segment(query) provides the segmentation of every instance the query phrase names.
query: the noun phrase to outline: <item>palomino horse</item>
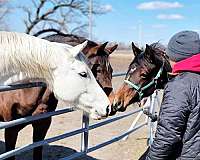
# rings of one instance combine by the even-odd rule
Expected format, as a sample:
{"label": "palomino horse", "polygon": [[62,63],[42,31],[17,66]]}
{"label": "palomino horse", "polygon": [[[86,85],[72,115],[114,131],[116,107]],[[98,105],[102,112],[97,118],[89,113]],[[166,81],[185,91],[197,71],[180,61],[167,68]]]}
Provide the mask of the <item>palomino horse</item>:
{"label": "palomino horse", "polygon": [[[38,87],[34,88],[30,88],[18,90],[11,91],[0,93],[0,98],[1,104],[0,111],[0,121],[7,121],[15,119],[29,115],[35,115],[40,114],[45,112],[54,111],[57,105],[57,100],[52,92],[47,88],[43,88]],[[89,40],[87,44],[83,51],[85,55],[89,54],[90,66],[94,75],[96,76],[97,75],[99,76],[97,80],[98,82],[103,88],[107,95],[109,95],[107,87],[112,89],[111,79],[107,81],[108,73],[112,76],[112,69],[108,60],[108,56],[116,49],[117,45],[112,46],[114,47],[109,47],[105,49],[105,44],[99,45]],[[36,121],[32,123],[33,129],[33,140],[34,142],[38,141],[43,140],[51,123],[51,117],[45,119]],[[5,136],[6,152],[15,148],[16,141],[18,133],[21,129],[28,124],[23,124],[25,125],[21,125],[14,127],[5,129]],[[38,147],[34,149],[33,156],[34,160],[42,159],[42,147]],[[63,35],[54,35],[50,36],[52,42],[54,41],[66,43],[67,41]],[[77,39],[70,40],[75,42],[74,46],[86,40],[82,38],[82,41],[78,41]],[[99,65],[98,69],[104,72],[97,73],[97,70],[91,68],[95,65]],[[97,60],[93,62],[92,60],[96,58]],[[110,65],[107,69],[106,64]],[[15,158],[13,156],[10,160]],[[3,99],[5,101],[1,101]],[[12,97],[12,99],[9,98]],[[105,78],[105,83],[104,81]]]}
{"label": "palomino horse", "polygon": [[[85,63],[86,61],[85,57],[79,52],[84,46],[83,44],[73,47],[65,46],[55,43],[54,43],[24,34],[7,32],[0,32],[0,47],[1,51],[0,55],[2,61],[0,67],[1,76],[0,80],[0,84],[10,83],[14,83],[20,80],[31,79],[36,79],[45,81],[48,85],[49,91],[53,91],[58,98],[75,104],[75,105],[84,109],[92,114],[94,118],[99,118],[108,114],[108,108],[109,102],[107,97],[96,82],[92,73]],[[14,112],[8,112],[8,117],[0,117],[2,121],[8,120],[19,118],[19,116],[28,115],[54,110],[57,104],[57,100],[52,102],[52,101],[47,99],[52,94],[46,93],[43,98],[44,89],[31,97],[33,98],[40,97],[32,109],[35,107],[35,111],[30,114],[30,108],[20,108],[18,97],[23,97],[23,94],[19,94],[17,98],[11,98],[15,101],[12,110]],[[37,132],[33,136],[37,140],[36,134],[40,136],[41,130],[40,128],[36,128]],[[46,109],[49,104],[53,104],[53,108]],[[10,134],[5,133],[5,137],[10,137]],[[20,76],[12,76],[15,75],[19,75],[19,73],[24,73]],[[39,102],[45,103],[39,106]],[[3,112],[8,111],[4,108]],[[15,77],[10,80],[9,77]],[[28,94],[25,91],[24,94]],[[38,123],[36,122],[33,126]],[[26,100],[24,104],[26,104]]]}
{"label": "palomino horse", "polygon": [[167,72],[171,72],[171,67],[169,63],[168,58],[165,53],[160,47],[159,43],[155,43],[151,45],[146,45],[146,47],[145,51],[143,51],[138,48],[132,42],[132,47],[135,57],[129,66],[125,79],[123,84],[117,92],[116,92],[114,101],[112,105],[112,108],[116,111],[125,111],[128,105],[132,103],[137,102],[143,100],[141,99],[150,95],[154,92],[155,89],[161,89],[168,80],[168,76]]}

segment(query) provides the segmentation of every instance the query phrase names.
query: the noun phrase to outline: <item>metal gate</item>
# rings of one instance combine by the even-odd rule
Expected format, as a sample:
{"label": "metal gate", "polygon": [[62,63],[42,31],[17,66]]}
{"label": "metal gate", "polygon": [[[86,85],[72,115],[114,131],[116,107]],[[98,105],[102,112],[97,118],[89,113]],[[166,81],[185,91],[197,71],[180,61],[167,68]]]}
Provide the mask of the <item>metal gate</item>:
{"label": "metal gate", "polygon": [[[53,137],[27,145],[20,147],[8,152],[4,153],[0,155],[0,159],[2,160],[23,152],[30,150],[36,147],[51,143],[59,140],[79,134],[82,134],[81,147],[81,151],[64,158],[59,159],[62,160],[70,160],[94,151],[106,146],[112,143],[120,140],[124,137],[126,139],[128,135],[139,129],[144,126],[147,125],[149,126],[149,135],[148,135],[150,144],[152,142],[154,122],[152,122],[147,116],[143,123],[137,124],[137,123],[139,119],[143,113],[143,109],[139,108],[132,111],[108,118],[97,123],[90,125],[89,122],[89,117],[88,113],[84,112],[83,111],[82,122],[82,128],[77,129],[70,132],[64,133],[64,134]],[[94,129],[119,120],[130,116],[135,114],[138,113],[129,130],[120,135],[116,136],[109,140],[101,143],[95,146],[89,147],[88,143],[89,141],[89,131]],[[53,112],[50,112],[35,116],[31,116],[7,122],[0,122],[0,129],[12,127],[21,124],[29,122],[33,122],[33,121],[46,118],[52,116],[54,116],[62,114],[73,111],[72,107],[68,107],[70,108],[61,109]],[[42,86],[46,86],[46,84],[42,82],[36,82],[38,83],[16,84],[18,85],[2,86],[0,89],[0,91],[4,91],[11,90],[26,88]],[[151,101],[150,105],[146,106],[153,115],[154,113],[154,107],[155,109],[154,101]],[[112,75],[114,76],[112,77],[116,77],[125,75],[125,73],[117,73]]]}

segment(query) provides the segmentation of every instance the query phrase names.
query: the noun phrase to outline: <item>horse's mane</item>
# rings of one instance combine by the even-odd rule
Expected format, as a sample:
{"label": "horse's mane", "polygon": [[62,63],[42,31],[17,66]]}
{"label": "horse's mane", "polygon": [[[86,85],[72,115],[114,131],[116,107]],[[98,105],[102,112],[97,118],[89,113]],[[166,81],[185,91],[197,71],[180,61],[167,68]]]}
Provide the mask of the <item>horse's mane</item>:
{"label": "horse's mane", "polygon": [[60,33],[56,34],[53,34],[42,38],[47,40],[53,42],[65,43],[70,45],[75,46],[81,43],[82,43],[87,40],[88,42],[88,44],[86,45],[93,46],[97,46],[98,44],[85,38],[85,37],[78,36],[73,34],[68,34]]}
{"label": "horse's mane", "polygon": [[150,45],[154,51],[155,55],[161,62],[164,61],[165,65],[164,64],[164,69],[168,72],[172,71],[171,70],[171,66],[169,62],[169,60],[166,54],[166,47],[159,42],[154,42],[156,43],[153,43]]}
{"label": "horse's mane", "polygon": [[150,45],[153,49],[162,51],[163,52],[164,52],[166,51],[166,47],[158,41],[158,42],[153,43]]}
{"label": "horse's mane", "polygon": [[[68,50],[65,50],[64,48],[42,39],[36,37],[21,33],[9,32],[0,32],[0,57],[1,61],[0,68],[1,76],[6,76],[10,74],[19,74],[20,70],[26,77],[33,78],[37,77],[46,79],[48,84],[49,84],[53,81],[52,72],[53,68],[55,68],[57,64],[55,63],[59,60],[63,59],[64,55],[67,59],[67,55],[70,57],[70,54],[66,54],[64,53]],[[59,53],[59,56],[55,56],[58,55]]]}

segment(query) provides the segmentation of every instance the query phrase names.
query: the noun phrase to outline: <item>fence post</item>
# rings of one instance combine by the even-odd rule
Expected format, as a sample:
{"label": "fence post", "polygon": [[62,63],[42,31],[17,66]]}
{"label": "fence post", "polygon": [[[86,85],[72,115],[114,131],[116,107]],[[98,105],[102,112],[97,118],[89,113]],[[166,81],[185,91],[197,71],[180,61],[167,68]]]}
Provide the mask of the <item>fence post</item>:
{"label": "fence post", "polygon": [[[154,129],[155,122],[152,122],[151,118],[149,116],[148,121],[149,132],[148,137],[148,142],[147,142],[149,146],[153,143],[154,135],[154,131],[155,127]],[[150,97],[150,104],[149,113],[153,115],[155,115],[156,100],[157,98],[158,100],[158,91],[156,90]]]}
{"label": "fence post", "polygon": [[[128,132],[132,130],[136,125],[138,121],[143,114],[143,110],[141,111],[140,111],[132,123],[130,127],[127,131]],[[128,134],[127,136],[126,136],[121,140],[127,140],[129,136]]]}
{"label": "fence post", "polygon": [[87,153],[88,147],[88,145],[89,141],[88,143],[89,131],[89,113],[88,113],[84,111],[83,110],[82,123],[82,128],[85,128],[85,130],[81,135],[81,152]]}

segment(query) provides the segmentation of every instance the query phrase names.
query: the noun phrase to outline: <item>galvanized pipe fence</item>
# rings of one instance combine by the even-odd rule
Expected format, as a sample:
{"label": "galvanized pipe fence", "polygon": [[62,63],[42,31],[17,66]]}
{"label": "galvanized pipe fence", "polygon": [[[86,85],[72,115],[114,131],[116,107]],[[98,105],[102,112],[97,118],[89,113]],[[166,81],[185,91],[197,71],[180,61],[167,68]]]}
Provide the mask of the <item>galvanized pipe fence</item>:
{"label": "galvanized pipe fence", "polygon": [[[134,132],[144,126],[148,124],[151,129],[153,125],[150,119],[146,118],[145,122],[138,124],[137,123],[143,112],[143,108],[138,108],[140,109],[135,109],[132,111],[115,116],[111,117],[91,125],[89,123],[89,114],[85,112],[83,112],[82,121],[82,128],[77,129],[54,137],[48,138],[42,141],[34,142],[36,143],[28,144],[10,151],[4,153],[0,155],[0,159],[2,160],[16,155],[21,153],[35,148],[41,146],[60,140],[66,138],[79,134],[82,134],[81,141],[81,151],[73,154],[67,157],[62,158],[59,160],[69,160],[82,156],[106,146],[112,143],[120,140],[124,138],[127,138],[128,135]],[[91,147],[89,147],[89,131],[94,129],[108,124],[119,120],[130,116],[136,114],[137,112],[138,114],[132,124],[128,131],[125,132],[120,135],[116,136],[109,140],[96,145]],[[56,110],[57,111],[45,113],[40,115],[32,116],[21,118],[7,122],[0,122],[0,129],[12,127],[18,125],[25,123],[30,123],[37,120],[66,113],[74,111],[72,107],[68,107],[68,108]],[[0,86],[0,92],[10,90],[35,87],[46,87],[46,84],[42,82],[34,82],[32,83],[20,84],[5,86]],[[113,77],[123,76],[127,74],[122,72],[121,73],[117,73],[113,74]],[[149,107],[148,105],[150,111],[152,112],[155,110],[151,107],[154,107],[153,101],[152,103]],[[150,134],[153,134],[150,129],[149,136],[150,138],[154,137]]]}

